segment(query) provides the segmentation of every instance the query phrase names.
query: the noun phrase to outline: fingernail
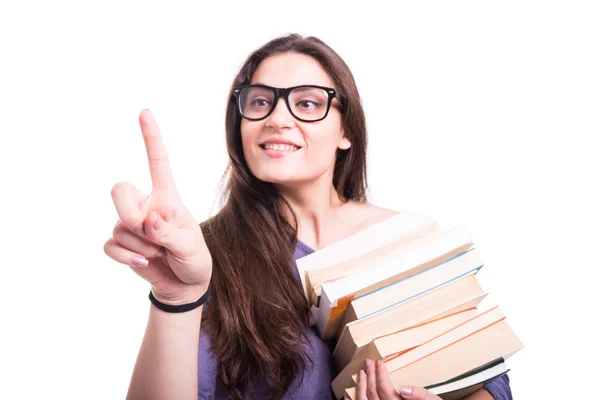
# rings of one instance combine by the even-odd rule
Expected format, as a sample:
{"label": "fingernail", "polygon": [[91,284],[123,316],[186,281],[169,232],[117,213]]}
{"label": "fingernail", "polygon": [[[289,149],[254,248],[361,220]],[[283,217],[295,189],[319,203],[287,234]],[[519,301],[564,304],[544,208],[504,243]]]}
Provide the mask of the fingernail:
{"label": "fingernail", "polygon": [[154,257],[157,258],[161,257],[165,257],[166,255],[166,253],[162,249],[160,250],[156,253]]}
{"label": "fingernail", "polygon": [[359,381],[364,381],[366,378],[366,373],[362,370],[360,370],[359,373]]}
{"label": "fingernail", "polygon": [[408,400],[412,394],[413,390],[411,386],[403,386],[405,385],[398,387],[398,392],[402,397],[406,397]]}
{"label": "fingernail", "polygon": [[149,264],[148,260],[141,256],[137,256],[137,255],[132,257],[132,262],[133,266],[138,267],[145,267]]}
{"label": "fingernail", "polygon": [[366,359],[365,362],[365,364],[367,368],[371,366],[372,365],[372,361],[370,359]]}
{"label": "fingernail", "polygon": [[135,229],[135,232],[138,236],[146,238],[147,236],[145,232],[145,228],[143,223]]}
{"label": "fingernail", "polygon": [[161,219],[159,212],[158,214],[157,212],[157,218],[154,224],[153,228],[156,230],[158,230],[160,228],[161,222],[160,223]]}

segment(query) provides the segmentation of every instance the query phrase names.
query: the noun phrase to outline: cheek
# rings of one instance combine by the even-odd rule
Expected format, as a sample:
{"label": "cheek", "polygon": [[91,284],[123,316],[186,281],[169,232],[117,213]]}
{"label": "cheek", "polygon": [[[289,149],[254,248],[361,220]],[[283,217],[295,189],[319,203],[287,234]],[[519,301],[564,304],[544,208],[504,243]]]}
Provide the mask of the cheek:
{"label": "cheek", "polygon": [[255,143],[260,132],[260,127],[258,127],[256,123],[249,122],[251,121],[242,120],[241,127],[240,125],[241,135],[242,146],[244,151],[248,151],[252,149]]}
{"label": "cheek", "polygon": [[326,131],[320,130],[311,132],[307,132],[306,136],[307,146],[309,151],[307,155],[313,158],[319,158],[319,163],[330,162],[334,159],[338,146],[342,137],[337,128],[337,131],[334,127]]}
{"label": "cheek", "polygon": [[341,139],[341,137],[332,132],[325,133],[321,131],[307,134],[306,139],[306,150],[302,161],[306,172],[311,175],[319,175],[331,168],[335,162],[336,155],[338,150],[338,145]]}

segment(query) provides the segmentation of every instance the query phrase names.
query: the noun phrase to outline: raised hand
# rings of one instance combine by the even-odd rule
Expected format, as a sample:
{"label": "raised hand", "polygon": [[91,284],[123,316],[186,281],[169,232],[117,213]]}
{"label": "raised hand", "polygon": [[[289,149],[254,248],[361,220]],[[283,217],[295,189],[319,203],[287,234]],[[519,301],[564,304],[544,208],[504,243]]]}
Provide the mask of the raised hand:
{"label": "raised hand", "polygon": [[107,255],[118,262],[129,266],[140,276],[151,284],[153,294],[158,300],[167,304],[183,304],[196,301],[207,289],[212,273],[212,260],[198,223],[182,203],[175,186],[165,147],[162,141],[157,123],[149,110],[143,110],[139,117],[139,121],[146,148],[152,182],[152,191],[148,196],[129,183],[120,181],[112,189],[111,194],[119,217],[112,236],[104,245],[104,250]]}

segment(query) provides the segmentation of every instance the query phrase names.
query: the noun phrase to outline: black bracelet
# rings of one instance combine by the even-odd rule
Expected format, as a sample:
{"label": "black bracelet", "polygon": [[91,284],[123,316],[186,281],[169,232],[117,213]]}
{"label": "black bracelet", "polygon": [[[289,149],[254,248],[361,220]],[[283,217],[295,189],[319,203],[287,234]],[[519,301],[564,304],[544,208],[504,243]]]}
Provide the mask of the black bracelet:
{"label": "black bracelet", "polygon": [[206,292],[200,299],[193,303],[184,304],[175,306],[162,303],[157,300],[153,295],[152,290],[150,291],[149,298],[153,305],[162,310],[169,313],[179,313],[189,311],[194,309],[204,304],[208,300],[210,293],[210,285]]}

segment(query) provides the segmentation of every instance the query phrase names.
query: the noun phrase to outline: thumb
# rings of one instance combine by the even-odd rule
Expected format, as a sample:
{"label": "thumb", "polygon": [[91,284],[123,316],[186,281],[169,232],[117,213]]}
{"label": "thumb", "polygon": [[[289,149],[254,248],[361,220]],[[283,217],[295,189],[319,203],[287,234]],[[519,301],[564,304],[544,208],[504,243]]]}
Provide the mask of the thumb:
{"label": "thumb", "polygon": [[398,388],[398,392],[404,400],[440,400],[441,398],[437,396],[422,387],[414,386],[403,385]]}
{"label": "thumb", "polygon": [[163,219],[158,211],[151,211],[145,221],[144,226],[146,234],[149,240],[158,245],[169,248],[173,238],[174,232],[173,226]]}

